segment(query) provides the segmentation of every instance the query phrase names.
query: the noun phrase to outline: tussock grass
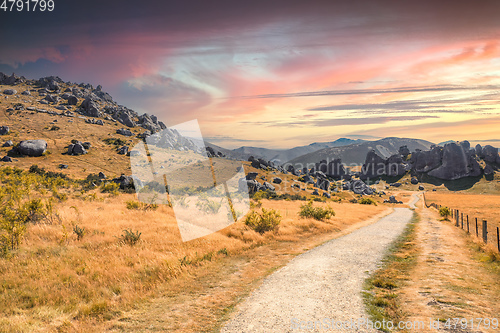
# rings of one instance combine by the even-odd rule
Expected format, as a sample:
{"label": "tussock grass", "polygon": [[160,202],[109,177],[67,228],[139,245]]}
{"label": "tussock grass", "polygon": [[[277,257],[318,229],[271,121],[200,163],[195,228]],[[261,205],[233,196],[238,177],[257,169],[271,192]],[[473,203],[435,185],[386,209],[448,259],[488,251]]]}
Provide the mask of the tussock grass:
{"label": "tussock grass", "polygon": [[416,265],[417,259],[417,249],[415,243],[415,227],[419,219],[418,215],[414,213],[413,217],[403,233],[391,246],[386,256],[384,257],[382,266],[367,279],[365,281],[363,296],[365,305],[370,318],[373,322],[378,321],[392,321],[394,324],[404,319],[404,314],[401,309],[398,297],[398,288],[403,287],[410,270]]}

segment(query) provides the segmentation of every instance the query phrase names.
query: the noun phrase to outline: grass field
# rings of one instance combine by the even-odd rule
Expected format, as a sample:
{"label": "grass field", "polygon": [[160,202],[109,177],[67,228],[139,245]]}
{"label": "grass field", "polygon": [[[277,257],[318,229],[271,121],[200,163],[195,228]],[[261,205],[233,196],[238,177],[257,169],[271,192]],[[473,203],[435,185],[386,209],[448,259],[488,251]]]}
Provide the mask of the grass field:
{"label": "grass field", "polygon": [[445,193],[439,192],[429,192],[425,194],[427,206],[431,203],[435,203],[439,205],[446,206],[452,209],[457,209],[464,214],[464,229],[466,229],[466,222],[467,214],[469,217],[469,226],[471,233],[475,233],[475,219],[478,218],[478,229],[479,235],[481,238],[482,230],[482,219],[487,220],[488,224],[488,233],[489,243],[496,247],[496,228],[500,226],[500,218],[499,214],[500,204],[500,195],[486,194]]}

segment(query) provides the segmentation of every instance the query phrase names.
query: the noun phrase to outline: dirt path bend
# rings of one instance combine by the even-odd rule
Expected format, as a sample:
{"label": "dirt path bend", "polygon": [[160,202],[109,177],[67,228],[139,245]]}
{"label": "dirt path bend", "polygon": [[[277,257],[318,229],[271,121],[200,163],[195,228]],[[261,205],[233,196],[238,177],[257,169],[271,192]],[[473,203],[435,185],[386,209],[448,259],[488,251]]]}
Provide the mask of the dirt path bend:
{"label": "dirt path bend", "polygon": [[360,319],[367,318],[364,307],[361,293],[363,283],[369,273],[377,268],[377,263],[381,260],[388,245],[400,235],[414,214],[409,208],[396,208],[394,212],[375,223],[362,228],[342,237],[330,241],[293,259],[290,263],[266,278],[260,288],[253,292],[250,297],[238,306],[235,315],[220,332],[313,332],[333,329],[340,332],[344,331],[371,332],[361,327],[355,330],[332,326],[340,322],[352,321],[359,323]]}

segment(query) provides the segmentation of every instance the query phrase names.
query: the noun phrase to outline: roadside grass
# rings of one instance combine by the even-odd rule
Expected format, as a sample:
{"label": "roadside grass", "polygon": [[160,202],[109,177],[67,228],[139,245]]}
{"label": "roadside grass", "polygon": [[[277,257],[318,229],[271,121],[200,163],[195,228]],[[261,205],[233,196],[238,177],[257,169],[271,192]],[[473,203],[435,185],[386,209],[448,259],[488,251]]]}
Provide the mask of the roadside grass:
{"label": "roadside grass", "polygon": [[[398,292],[399,288],[403,287],[408,279],[410,270],[417,264],[418,249],[415,242],[416,238],[415,228],[420,219],[414,211],[414,215],[402,234],[390,247],[386,255],[382,261],[381,267],[365,280],[363,295],[365,306],[371,321],[374,322],[391,321],[395,324],[404,319],[405,315],[401,308]],[[389,332],[387,328],[381,331]]]}

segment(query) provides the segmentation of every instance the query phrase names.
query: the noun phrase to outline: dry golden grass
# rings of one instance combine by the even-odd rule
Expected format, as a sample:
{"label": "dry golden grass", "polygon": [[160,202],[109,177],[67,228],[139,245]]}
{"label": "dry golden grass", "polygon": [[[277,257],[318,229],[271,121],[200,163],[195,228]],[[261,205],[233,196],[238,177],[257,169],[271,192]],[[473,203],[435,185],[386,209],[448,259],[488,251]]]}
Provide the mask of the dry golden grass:
{"label": "dry golden grass", "polygon": [[484,218],[488,223],[488,237],[490,241],[496,245],[496,228],[500,226],[500,218],[498,214],[500,207],[500,195],[486,194],[474,194],[452,193],[446,193],[433,192],[425,194],[427,204],[434,203],[454,209],[459,209],[460,213],[464,213],[464,229],[466,229],[466,217],[468,214],[471,233],[475,233],[475,218],[478,218],[478,226],[479,236],[481,237],[482,224],[481,222]]}
{"label": "dry golden grass", "polygon": [[[276,209],[281,212],[283,219],[277,231],[260,234],[250,229],[240,221],[221,231],[203,238],[182,243],[172,209],[167,206],[160,206],[155,210],[128,210],[125,202],[136,199],[134,194],[112,195],[97,193],[70,194],[70,199],[60,204],[57,208],[62,223],[31,225],[20,248],[9,257],[0,259],[0,272],[2,279],[0,298],[0,331],[13,332],[52,331],[56,329],[74,331],[89,331],[113,318],[119,318],[122,313],[146,300],[154,299],[157,290],[180,284],[198,298],[208,290],[184,283],[209,265],[214,272],[224,270],[226,256],[232,257],[242,253],[250,253],[263,246],[286,243],[295,251],[302,250],[304,241],[319,240],[313,235],[333,235],[388,208],[381,206],[371,206],[358,209],[359,205],[344,203],[328,203],[338,215],[326,222],[298,218],[299,207],[302,201],[278,201],[262,200],[262,207]],[[266,252],[256,265],[262,265],[263,270],[257,270],[248,276],[251,282],[259,279],[278,263]],[[135,247],[122,244],[119,239],[125,229],[141,232],[141,240]],[[214,325],[218,322],[220,307],[214,302],[207,311],[214,317]],[[88,230],[82,240],[78,241],[73,229],[75,225]],[[239,297],[235,294],[226,300],[233,303]]]}

